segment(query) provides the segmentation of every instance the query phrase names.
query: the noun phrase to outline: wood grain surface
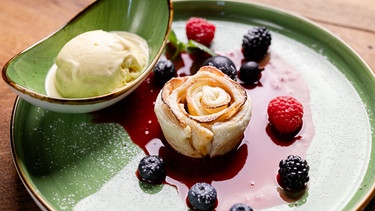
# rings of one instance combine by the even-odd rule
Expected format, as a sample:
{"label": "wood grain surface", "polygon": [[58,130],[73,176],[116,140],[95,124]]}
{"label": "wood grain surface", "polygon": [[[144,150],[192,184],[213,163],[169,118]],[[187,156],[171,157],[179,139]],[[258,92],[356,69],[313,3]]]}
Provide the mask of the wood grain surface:
{"label": "wood grain surface", "polygon": [[[22,50],[53,32],[57,30],[94,0],[0,0],[0,67],[3,67],[10,58]],[[284,9],[311,19],[335,34],[348,44],[375,70],[375,0],[261,0],[249,0],[249,2],[256,2]],[[13,163],[10,147],[10,122],[12,109],[16,96],[6,85],[3,80],[0,80],[0,199],[0,210],[39,210],[39,209],[27,192],[18,176]],[[365,210],[375,210],[374,202],[371,202]]]}

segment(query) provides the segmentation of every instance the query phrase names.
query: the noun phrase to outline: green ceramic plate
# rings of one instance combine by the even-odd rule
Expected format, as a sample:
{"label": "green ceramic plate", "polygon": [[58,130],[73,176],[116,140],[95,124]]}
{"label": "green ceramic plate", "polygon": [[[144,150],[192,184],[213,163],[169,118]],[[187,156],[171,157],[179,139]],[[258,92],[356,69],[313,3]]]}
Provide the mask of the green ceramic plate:
{"label": "green ceramic plate", "polygon": [[[241,45],[241,38],[248,28],[255,25],[267,25],[273,34],[271,49],[301,73],[308,85],[310,92],[315,135],[306,155],[311,167],[308,194],[300,201],[269,208],[287,210],[352,210],[362,208],[369,202],[374,191],[375,175],[374,120],[375,106],[375,80],[372,71],[354,51],[332,34],[305,19],[280,10],[259,5],[237,2],[213,1],[174,1],[175,15],[173,28],[179,38],[184,40],[184,22],[191,16],[203,16],[217,25],[217,32],[212,48],[216,50],[229,50]],[[122,126],[94,113],[88,114],[62,114],[45,110],[18,99],[15,105],[11,125],[11,144],[16,167],[24,184],[39,205],[44,208],[55,210],[188,210],[174,188],[168,185],[148,186],[139,182],[134,173],[139,160],[145,153],[133,143]],[[115,104],[113,109],[117,115],[126,117],[130,112]]]}

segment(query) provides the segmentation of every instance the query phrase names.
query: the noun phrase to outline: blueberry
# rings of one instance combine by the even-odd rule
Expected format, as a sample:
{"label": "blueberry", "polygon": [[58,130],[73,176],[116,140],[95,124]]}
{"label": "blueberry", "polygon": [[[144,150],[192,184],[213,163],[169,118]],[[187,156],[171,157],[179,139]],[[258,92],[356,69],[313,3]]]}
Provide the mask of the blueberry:
{"label": "blueberry", "polygon": [[236,80],[237,72],[237,70],[235,65],[232,60],[227,57],[223,56],[214,56],[209,58],[203,63],[202,67],[203,66],[213,66],[220,70],[231,78],[231,79]]}
{"label": "blueberry", "polygon": [[148,155],[150,156],[145,156],[140,162],[138,166],[138,170],[139,174],[142,178],[144,181],[152,183],[158,183],[164,180],[164,179],[166,175],[165,164],[162,158],[158,156],[152,155]]}
{"label": "blueberry", "polygon": [[160,59],[154,67],[153,70],[154,76],[157,83],[163,85],[173,77],[176,76],[176,72],[174,64],[169,60],[163,57],[163,58]]}
{"label": "blueberry", "polygon": [[211,185],[207,183],[197,183],[191,187],[188,192],[188,201],[193,208],[199,210],[203,211],[210,210],[211,210],[215,207],[217,199],[217,193],[215,188]]}
{"label": "blueberry", "polygon": [[241,203],[237,203],[233,205],[232,206],[229,211],[253,211],[253,209],[248,205]]}
{"label": "blueberry", "polygon": [[258,64],[257,63],[253,61],[248,61],[250,62],[247,62],[242,65],[241,66],[239,74],[239,77],[244,83],[249,84],[253,84],[259,80],[261,76],[261,73],[262,69],[260,69]]}

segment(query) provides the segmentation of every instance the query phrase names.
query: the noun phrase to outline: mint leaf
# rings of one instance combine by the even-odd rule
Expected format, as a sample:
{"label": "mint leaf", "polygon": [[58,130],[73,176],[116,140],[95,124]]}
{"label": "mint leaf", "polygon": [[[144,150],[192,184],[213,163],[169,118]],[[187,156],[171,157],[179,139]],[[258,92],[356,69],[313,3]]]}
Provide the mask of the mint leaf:
{"label": "mint leaf", "polygon": [[186,52],[188,53],[192,53],[196,52],[197,48],[198,49],[204,52],[210,54],[208,55],[214,56],[216,55],[213,51],[206,46],[197,42],[193,40],[189,40],[186,46]]}
{"label": "mint leaf", "polygon": [[175,49],[175,51],[171,59],[173,60],[174,59],[182,52],[184,52],[186,48],[186,45],[180,41],[178,39],[174,31],[172,30],[171,29],[168,39],[169,43],[173,45]]}
{"label": "mint leaf", "polygon": [[171,29],[168,39],[168,41],[171,43],[175,46],[177,46],[179,41],[178,40],[176,35],[174,31],[172,30]]}
{"label": "mint leaf", "polygon": [[188,42],[186,43],[184,43],[179,40],[178,39],[174,31],[172,30],[171,29],[168,39],[169,43],[173,45],[174,46],[176,50],[173,55],[172,58],[172,60],[176,58],[179,53],[185,52],[191,54],[193,54],[197,52],[198,51],[202,51],[209,54],[209,55],[214,56],[216,55],[213,51],[204,45],[201,44],[193,40],[188,40]]}

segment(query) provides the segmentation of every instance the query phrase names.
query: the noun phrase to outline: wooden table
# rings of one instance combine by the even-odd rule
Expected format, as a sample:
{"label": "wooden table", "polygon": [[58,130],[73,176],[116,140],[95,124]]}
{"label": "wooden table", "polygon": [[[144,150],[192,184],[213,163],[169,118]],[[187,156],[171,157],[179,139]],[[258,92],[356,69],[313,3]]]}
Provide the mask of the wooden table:
{"label": "wooden table", "polygon": [[[0,68],[15,54],[58,29],[76,14],[95,0],[31,0],[0,0]],[[282,8],[304,16],[316,22],[336,34],[356,50],[375,71],[375,4],[373,0],[297,0],[254,0],[251,2],[258,2]],[[20,180],[16,172],[12,159],[10,147],[10,121],[12,109],[16,96],[1,79],[0,86],[0,192],[0,210],[38,210],[38,208],[27,192]],[[375,210],[375,203],[372,201],[366,210]]]}

